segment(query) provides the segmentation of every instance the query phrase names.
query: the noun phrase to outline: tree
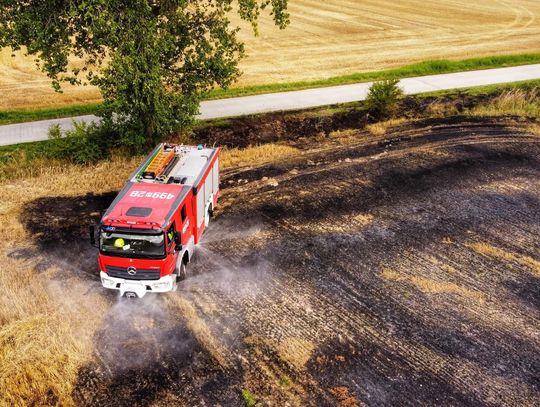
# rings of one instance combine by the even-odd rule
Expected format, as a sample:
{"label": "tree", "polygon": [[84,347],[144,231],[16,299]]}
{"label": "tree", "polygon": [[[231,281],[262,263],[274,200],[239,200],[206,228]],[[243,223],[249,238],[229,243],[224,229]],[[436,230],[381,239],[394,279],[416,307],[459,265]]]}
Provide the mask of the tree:
{"label": "tree", "polygon": [[[105,124],[116,130],[124,143],[137,147],[153,143],[163,136],[190,124],[197,112],[201,96],[215,86],[228,87],[239,75],[238,63],[244,54],[244,48],[237,36],[238,28],[232,26],[228,16],[236,11],[243,20],[250,22],[256,35],[260,12],[268,9],[276,25],[284,29],[288,23],[287,0],[236,0],[231,0],[0,0],[0,47],[11,47],[14,51],[26,47],[28,54],[36,56],[36,63],[52,80],[53,87],[60,92],[63,80],[75,84],[89,83],[98,86],[104,99],[102,114]],[[69,61],[79,57],[83,62],[82,69]]]}

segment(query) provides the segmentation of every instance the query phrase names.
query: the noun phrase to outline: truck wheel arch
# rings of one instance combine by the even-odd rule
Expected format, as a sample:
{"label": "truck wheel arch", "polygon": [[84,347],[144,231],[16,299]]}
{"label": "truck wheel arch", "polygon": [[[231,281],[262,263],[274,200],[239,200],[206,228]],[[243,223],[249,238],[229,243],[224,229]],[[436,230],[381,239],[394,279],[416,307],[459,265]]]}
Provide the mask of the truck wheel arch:
{"label": "truck wheel arch", "polygon": [[187,249],[183,252],[182,257],[182,264],[183,262],[186,266],[190,261],[191,257],[191,252],[190,254],[189,249]]}

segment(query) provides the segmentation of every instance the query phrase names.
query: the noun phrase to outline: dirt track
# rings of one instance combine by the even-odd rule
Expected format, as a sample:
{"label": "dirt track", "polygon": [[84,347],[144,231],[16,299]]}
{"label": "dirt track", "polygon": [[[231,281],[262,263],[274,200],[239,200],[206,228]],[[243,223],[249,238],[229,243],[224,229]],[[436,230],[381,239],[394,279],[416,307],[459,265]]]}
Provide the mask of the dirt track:
{"label": "dirt track", "polygon": [[[112,304],[96,339],[96,361],[82,369],[76,397],[81,405],[243,405],[241,389],[247,389],[266,405],[412,405],[538,405],[540,401],[540,176],[540,138],[512,128],[501,120],[457,120],[418,122],[381,138],[338,131],[330,136],[288,141],[304,152],[296,159],[256,168],[242,168],[223,173],[221,206],[190,270],[192,275],[176,293],[127,303],[104,291]],[[22,218],[30,232],[40,234],[50,262],[75,262],[86,258],[81,267],[92,290],[100,290],[92,251],[85,243],[71,253],[65,253],[62,242],[86,233],[72,219],[97,219],[113,196],[87,196],[78,198],[52,198],[34,202],[26,208]]]}

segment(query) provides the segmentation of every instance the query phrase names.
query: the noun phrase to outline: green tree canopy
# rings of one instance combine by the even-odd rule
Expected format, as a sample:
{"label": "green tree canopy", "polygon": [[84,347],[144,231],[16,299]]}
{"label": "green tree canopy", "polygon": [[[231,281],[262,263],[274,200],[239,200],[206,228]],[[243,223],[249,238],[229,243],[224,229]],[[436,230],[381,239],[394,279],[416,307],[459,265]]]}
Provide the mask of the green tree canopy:
{"label": "green tree canopy", "polygon": [[[35,55],[37,64],[51,79],[55,89],[60,90],[62,81],[78,84],[87,82],[100,87],[104,101],[102,115],[105,123],[116,129],[125,143],[137,146],[153,143],[160,137],[190,124],[198,110],[201,94],[216,86],[227,87],[239,76],[238,62],[244,54],[244,47],[237,37],[238,29],[231,24],[229,17],[234,11],[251,24],[256,34],[259,15],[265,10],[271,14],[276,25],[283,29],[288,23],[287,0],[133,0],[0,0],[0,47],[12,47],[15,51],[24,46],[30,55]],[[85,62],[80,69],[70,62],[75,56]]]}

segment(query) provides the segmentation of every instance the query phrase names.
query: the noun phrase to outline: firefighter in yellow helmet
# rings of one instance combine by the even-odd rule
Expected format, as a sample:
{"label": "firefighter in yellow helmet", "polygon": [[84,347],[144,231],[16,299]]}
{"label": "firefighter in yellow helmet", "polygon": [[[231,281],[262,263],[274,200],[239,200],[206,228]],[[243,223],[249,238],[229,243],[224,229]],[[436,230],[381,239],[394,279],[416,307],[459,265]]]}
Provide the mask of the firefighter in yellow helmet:
{"label": "firefighter in yellow helmet", "polygon": [[123,248],[125,246],[125,242],[124,239],[120,238],[117,238],[114,243],[114,246],[117,248]]}

